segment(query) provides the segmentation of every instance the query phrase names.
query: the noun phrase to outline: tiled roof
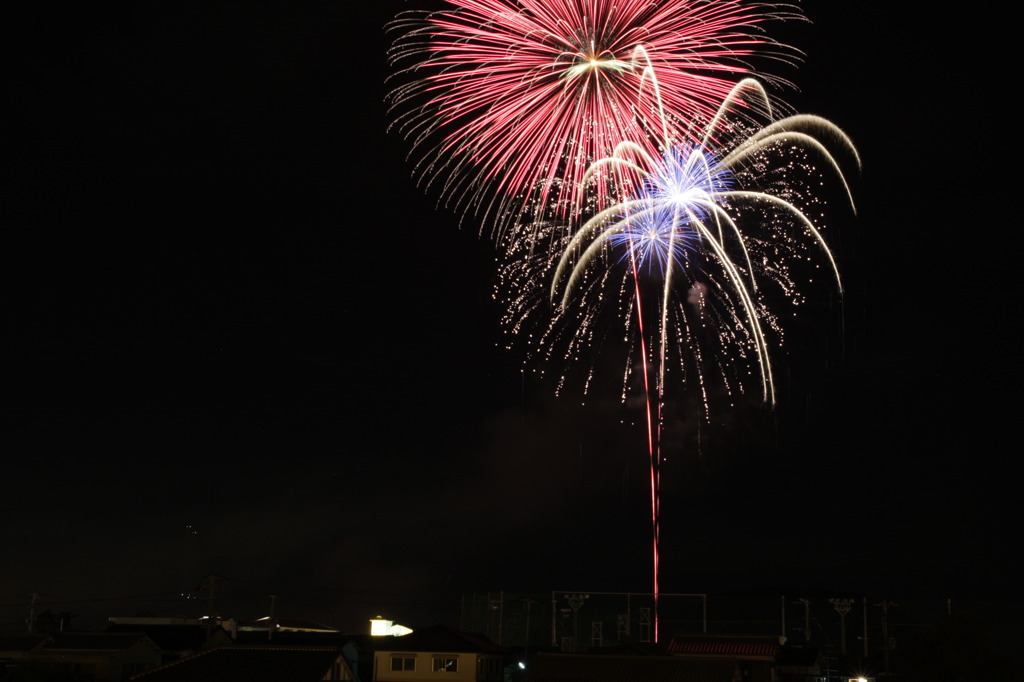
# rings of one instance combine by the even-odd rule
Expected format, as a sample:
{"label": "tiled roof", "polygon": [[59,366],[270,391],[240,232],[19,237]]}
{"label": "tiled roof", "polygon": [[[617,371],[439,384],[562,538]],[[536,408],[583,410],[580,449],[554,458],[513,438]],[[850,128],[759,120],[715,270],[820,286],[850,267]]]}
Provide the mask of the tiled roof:
{"label": "tiled roof", "polygon": [[630,656],[574,654],[539,654],[528,660],[525,682],[732,682],[736,671],[736,661],[727,659],[689,659],[666,656]]}
{"label": "tiled roof", "polygon": [[670,654],[708,655],[742,657],[768,657],[774,659],[779,651],[779,642],[777,637],[768,635],[725,635],[705,634],[701,633],[673,637],[668,648]]}
{"label": "tiled roof", "polygon": [[227,646],[199,653],[169,664],[133,676],[131,680],[141,682],[204,682],[208,680],[218,680],[222,682],[279,682],[284,679],[293,682],[319,682],[341,653],[336,648],[254,646]]}

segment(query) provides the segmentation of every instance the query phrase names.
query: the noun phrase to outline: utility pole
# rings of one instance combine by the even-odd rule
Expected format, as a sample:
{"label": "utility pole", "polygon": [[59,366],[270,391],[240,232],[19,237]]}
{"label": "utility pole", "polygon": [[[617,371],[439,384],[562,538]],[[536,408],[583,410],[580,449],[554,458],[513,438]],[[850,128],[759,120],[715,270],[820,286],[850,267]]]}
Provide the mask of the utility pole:
{"label": "utility pole", "polygon": [[867,605],[866,597],[862,597],[862,607],[863,629],[863,633],[862,637],[863,643],[863,657],[865,661],[867,661],[869,654],[868,626]]}
{"label": "utility pole", "polygon": [[528,654],[530,639],[530,626],[532,606],[539,603],[538,601],[531,598],[525,598],[520,600],[525,604],[525,625],[524,648],[524,658],[528,658]]}
{"label": "utility pole", "polygon": [[557,648],[557,612],[558,612],[556,595],[553,590],[551,600],[551,644],[552,648]]}
{"label": "utility pole", "polygon": [[782,595],[781,600],[781,637],[784,643],[786,639],[786,600],[785,595]]}
{"label": "utility pole", "polygon": [[39,597],[38,593],[33,592],[30,596],[30,602],[27,621],[27,631],[29,634],[33,634],[35,619],[35,606],[36,602]]}
{"label": "utility pole", "polygon": [[211,635],[215,621],[215,591],[217,582],[223,579],[220,575],[208,574],[204,579],[207,590],[208,609],[207,636]]}
{"label": "utility pole", "polygon": [[888,611],[889,607],[899,605],[884,599],[876,605],[882,607],[882,632],[884,660],[884,672],[888,675],[890,671],[889,662],[889,653],[890,645],[888,633]]}
{"label": "utility pole", "polygon": [[[503,646],[504,603],[504,593],[501,589],[497,598],[493,599],[488,591],[487,598],[485,625],[485,631],[488,637],[497,642],[499,646]],[[495,637],[492,631],[492,616],[497,619],[497,633]]]}

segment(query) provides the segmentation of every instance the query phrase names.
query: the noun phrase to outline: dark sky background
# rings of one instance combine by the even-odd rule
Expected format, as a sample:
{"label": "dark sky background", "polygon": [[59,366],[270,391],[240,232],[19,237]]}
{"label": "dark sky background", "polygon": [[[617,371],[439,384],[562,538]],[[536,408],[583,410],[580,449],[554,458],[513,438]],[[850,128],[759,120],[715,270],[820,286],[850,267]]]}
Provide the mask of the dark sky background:
{"label": "dark sky background", "polygon": [[[556,397],[552,383],[521,372],[523,357],[503,347],[492,246],[414,186],[405,141],[385,131],[386,22],[406,3],[377,4],[330,3],[292,8],[240,2],[196,9],[164,2],[129,11],[42,8],[5,17],[4,102],[0,134],[4,333],[3,491],[0,495],[0,630],[21,630],[34,592],[38,610],[71,611],[81,627],[100,626],[108,615],[202,613],[204,575],[219,574],[220,611],[243,618],[263,616],[272,592],[281,615],[313,618],[359,632],[376,613],[410,624],[449,620],[463,594],[502,590],[649,591],[650,537],[644,434],[618,396]],[[860,213],[829,226],[848,289],[842,304],[816,302],[777,354],[779,407],[716,408],[702,431],[700,467],[691,448],[665,473],[662,590],[672,592],[828,593],[890,597],[1008,599],[1016,579],[1007,546],[1019,533],[1015,447],[1018,286],[1010,238],[1016,220],[998,163],[1007,126],[984,115],[997,75],[982,63],[968,64],[955,36],[979,34],[981,18],[869,12],[862,4],[804,3],[810,25],[788,25],[774,35],[807,53],[786,97],[799,111],[823,115],[851,134],[864,160],[863,176],[852,181]]]}

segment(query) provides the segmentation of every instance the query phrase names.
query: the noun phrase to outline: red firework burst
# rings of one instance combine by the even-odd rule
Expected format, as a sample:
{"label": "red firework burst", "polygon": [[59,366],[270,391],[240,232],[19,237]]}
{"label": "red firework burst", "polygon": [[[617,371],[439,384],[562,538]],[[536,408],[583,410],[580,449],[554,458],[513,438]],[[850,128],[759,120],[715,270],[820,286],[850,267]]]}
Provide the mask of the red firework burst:
{"label": "red firework burst", "polygon": [[[610,155],[619,143],[627,140],[654,148],[667,136],[679,140],[708,120],[732,88],[737,75],[753,72],[746,60],[755,55],[794,60],[796,51],[766,37],[760,27],[768,20],[802,17],[790,7],[733,0],[449,0],[450,9],[434,12],[405,12],[388,27],[399,33],[390,56],[400,83],[389,93],[396,127],[413,142],[417,176],[428,186],[436,184],[443,199],[461,208],[494,215],[500,229],[509,220],[563,219],[584,208],[581,181],[591,161]],[[597,199],[609,190],[598,177]]]}

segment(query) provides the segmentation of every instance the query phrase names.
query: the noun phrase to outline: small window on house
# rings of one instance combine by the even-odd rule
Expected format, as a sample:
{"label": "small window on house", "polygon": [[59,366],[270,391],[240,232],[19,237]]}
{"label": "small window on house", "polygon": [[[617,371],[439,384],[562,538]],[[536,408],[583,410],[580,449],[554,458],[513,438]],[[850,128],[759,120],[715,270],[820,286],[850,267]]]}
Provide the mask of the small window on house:
{"label": "small window on house", "polygon": [[445,656],[433,656],[433,672],[458,672],[458,656],[447,655]]}
{"label": "small window on house", "polygon": [[411,654],[393,654],[391,657],[391,671],[415,671],[415,656]]}

